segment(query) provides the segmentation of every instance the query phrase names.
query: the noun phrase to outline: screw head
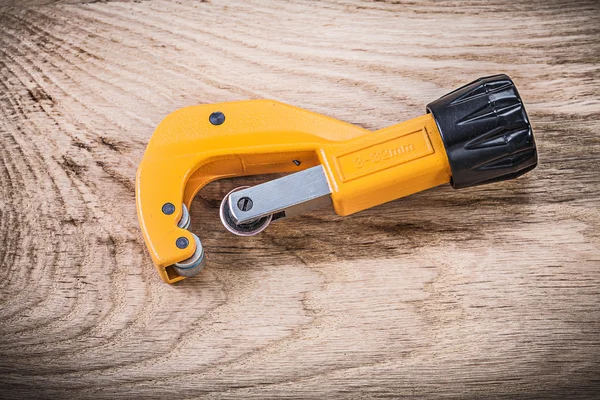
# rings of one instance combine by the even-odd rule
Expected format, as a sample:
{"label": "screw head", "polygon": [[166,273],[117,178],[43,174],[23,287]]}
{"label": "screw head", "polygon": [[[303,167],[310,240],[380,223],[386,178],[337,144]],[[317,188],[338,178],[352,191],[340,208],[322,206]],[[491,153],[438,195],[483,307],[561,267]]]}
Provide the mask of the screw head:
{"label": "screw head", "polygon": [[239,199],[237,204],[238,208],[242,211],[248,211],[252,209],[253,205],[253,201],[248,197],[243,197]]}
{"label": "screw head", "polygon": [[162,207],[162,211],[165,215],[169,215],[173,214],[175,210],[175,206],[171,203],[165,203]]}
{"label": "screw head", "polygon": [[179,249],[183,249],[187,248],[189,244],[189,240],[187,238],[183,237],[179,237],[176,241],[176,245]]}
{"label": "screw head", "polygon": [[216,112],[214,112],[209,116],[209,120],[211,124],[216,125],[222,125],[225,120],[225,116],[222,112],[218,111]]}

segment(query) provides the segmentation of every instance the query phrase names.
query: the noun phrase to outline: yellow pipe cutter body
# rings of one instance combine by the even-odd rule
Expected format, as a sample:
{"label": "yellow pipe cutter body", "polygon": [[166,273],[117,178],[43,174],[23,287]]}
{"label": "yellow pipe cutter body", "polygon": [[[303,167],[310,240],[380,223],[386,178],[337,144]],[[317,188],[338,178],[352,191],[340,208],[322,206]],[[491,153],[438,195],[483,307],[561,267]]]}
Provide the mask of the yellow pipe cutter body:
{"label": "yellow pipe cutter body", "polygon": [[211,181],[236,176],[276,173],[292,173],[287,176],[264,184],[230,193],[222,204],[221,217],[228,230],[241,235],[258,233],[273,220],[294,215],[314,207],[332,203],[337,214],[344,216],[451,181],[456,188],[513,178],[533,168],[537,163],[537,152],[526,113],[512,81],[505,74],[478,80],[430,104],[427,114],[377,131],[371,131],[321,115],[274,101],[264,100],[234,102],[187,107],[173,112],[160,123],[149,142],[136,177],[136,202],[139,221],[148,250],[161,278],[169,284],[196,274],[204,267],[205,255],[200,240],[188,230],[190,204],[199,190]]}

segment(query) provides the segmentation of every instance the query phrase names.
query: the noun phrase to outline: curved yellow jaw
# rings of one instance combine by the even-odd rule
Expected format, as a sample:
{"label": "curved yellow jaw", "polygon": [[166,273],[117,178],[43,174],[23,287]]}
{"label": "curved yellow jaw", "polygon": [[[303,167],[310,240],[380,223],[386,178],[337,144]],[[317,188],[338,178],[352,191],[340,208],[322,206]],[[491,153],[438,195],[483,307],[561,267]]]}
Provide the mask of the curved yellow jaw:
{"label": "curved yellow jaw", "polygon": [[341,215],[347,215],[450,181],[450,170],[442,141],[433,117],[429,114],[381,130],[371,131],[321,115],[274,101],[257,100],[194,106],[178,110],[168,116],[160,123],[152,137],[137,172],[136,185],[136,203],[141,228],[152,259],[162,279],[167,282],[172,283],[185,278],[176,264],[193,256],[196,250],[196,241],[192,233],[178,225],[185,211],[183,205],[189,209],[193,198],[200,189],[211,181],[227,177],[274,173],[297,172],[321,164],[329,186],[334,210]]}

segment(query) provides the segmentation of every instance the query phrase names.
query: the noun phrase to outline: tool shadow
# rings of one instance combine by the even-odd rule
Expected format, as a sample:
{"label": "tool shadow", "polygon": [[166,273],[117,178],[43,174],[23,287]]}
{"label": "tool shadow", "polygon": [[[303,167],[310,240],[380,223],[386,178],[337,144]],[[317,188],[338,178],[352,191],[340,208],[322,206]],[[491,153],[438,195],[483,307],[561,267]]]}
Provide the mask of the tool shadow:
{"label": "tool shadow", "polygon": [[281,175],[260,175],[247,177],[226,179],[213,182],[202,189],[193,201],[191,209],[192,222],[190,230],[200,236],[206,252],[209,268],[258,268],[294,264],[315,265],[326,262],[362,259],[388,259],[410,254],[418,248],[483,237],[490,228],[499,229],[502,224],[514,224],[516,219],[506,220],[505,215],[517,216],[528,211],[523,205],[529,203],[529,194],[524,186],[510,182],[455,191],[448,184],[372,208],[347,217],[340,217],[330,208],[315,210],[304,215],[278,220],[256,236],[247,237],[235,236],[224,228],[219,217],[219,207],[223,197],[234,188],[245,185],[256,185]]}

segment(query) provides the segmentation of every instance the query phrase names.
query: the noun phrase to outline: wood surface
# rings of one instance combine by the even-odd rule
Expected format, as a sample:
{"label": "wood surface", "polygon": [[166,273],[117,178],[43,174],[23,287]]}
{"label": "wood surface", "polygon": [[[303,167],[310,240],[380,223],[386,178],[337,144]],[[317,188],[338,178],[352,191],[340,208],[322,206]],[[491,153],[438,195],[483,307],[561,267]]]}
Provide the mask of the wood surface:
{"label": "wood surface", "polygon": [[[127,2],[0,0],[0,398],[106,399],[167,398],[592,398],[600,395],[600,5],[599,1],[371,1],[271,2],[266,0],[193,2],[156,0]],[[282,101],[375,130],[422,114],[426,103],[478,77],[503,72],[509,74],[519,87],[533,125],[540,157],[539,168],[517,180],[457,191],[446,185],[342,219],[328,209],[276,223],[260,235],[249,238],[232,237],[220,224],[217,207],[223,195],[236,186],[263,182],[267,176],[218,181],[205,188],[193,202],[192,229],[204,242],[210,264],[200,276],[169,286],[158,279],[138,229],[134,200],[134,173],[154,128],[168,113],[188,105],[265,97]]]}

